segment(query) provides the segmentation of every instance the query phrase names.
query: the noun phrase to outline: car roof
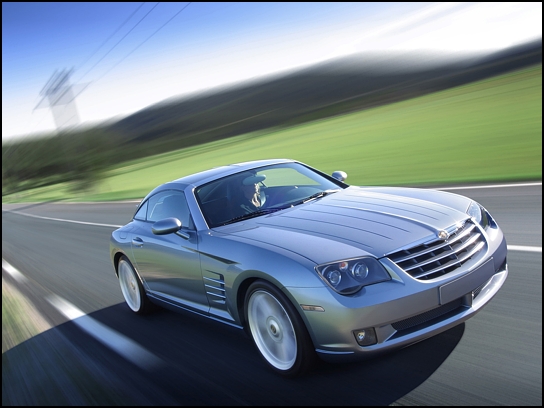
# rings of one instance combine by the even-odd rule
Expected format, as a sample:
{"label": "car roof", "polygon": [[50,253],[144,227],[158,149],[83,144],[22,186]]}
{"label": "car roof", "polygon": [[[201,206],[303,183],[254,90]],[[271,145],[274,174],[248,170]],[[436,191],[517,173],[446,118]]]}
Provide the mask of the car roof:
{"label": "car roof", "polygon": [[170,189],[185,189],[188,185],[198,186],[217,179],[243,171],[274,164],[283,163],[296,162],[295,160],[287,159],[269,159],[265,160],[260,160],[236,163],[218,167],[192,174],[163,184],[158,186],[149,193],[145,198],[159,191]]}
{"label": "car roof", "polygon": [[294,160],[286,159],[268,159],[266,160],[261,160],[238,163],[231,164],[214,168],[193,174],[174,180],[171,183],[187,185],[198,185],[220,178],[243,171],[268,165],[281,163],[294,162]]}

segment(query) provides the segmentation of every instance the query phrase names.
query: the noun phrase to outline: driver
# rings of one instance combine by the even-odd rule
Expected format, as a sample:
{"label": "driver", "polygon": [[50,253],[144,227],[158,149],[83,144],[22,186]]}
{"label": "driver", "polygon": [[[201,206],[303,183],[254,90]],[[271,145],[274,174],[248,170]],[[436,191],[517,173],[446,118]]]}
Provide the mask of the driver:
{"label": "driver", "polygon": [[263,191],[260,190],[260,183],[267,177],[264,175],[253,175],[242,179],[241,190],[243,194],[243,199],[240,207],[247,213],[253,212],[258,210],[262,208],[266,200],[266,197]]}

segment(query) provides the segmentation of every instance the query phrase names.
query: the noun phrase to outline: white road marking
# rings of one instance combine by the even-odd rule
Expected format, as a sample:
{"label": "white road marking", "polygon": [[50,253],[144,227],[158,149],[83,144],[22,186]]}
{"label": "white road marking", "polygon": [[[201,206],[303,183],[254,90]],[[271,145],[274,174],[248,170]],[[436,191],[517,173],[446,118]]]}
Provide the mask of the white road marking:
{"label": "white road marking", "polygon": [[[52,294],[45,299],[62,314],[87,333],[131,362],[144,369],[151,369],[156,368],[164,364],[163,360],[153,354],[129,338],[113,330],[107,326],[92,318],[58,295]],[[28,279],[18,270],[2,258],[2,268],[20,283],[27,283]]]}
{"label": "white road marking", "polygon": [[8,273],[17,281],[20,283],[26,283],[29,281],[26,277],[10,264],[2,258],[2,268]]}
{"label": "white road marking", "polygon": [[86,225],[101,226],[107,227],[118,228],[122,227],[122,225],[117,225],[107,224],[97,223],[87,222],[72,220],[61,219],[36,215],[24,213],[19,211],[13,210],[6,210],[6,211],[17,214],[36,218],[56,221],[73,223]]}
{"label": "white road marking", "polygon": [[73,305],[57,295],[50,295],[45,299],[61,313],[88,334],[116,352],[126,359],[144,369],[150,369],[159,367],[163,364],[162,360],[129,338],[115,331],[103,324],[87,315]]}
{"label": "white road marking", "polygon": [[531,252],[537,252],[542,253],[542,247],[521,246],[513,245],[507,245],[507,249],[510,250],[514,251]]}
{"label": "white road marking", "polygon": [[451,187],[447,187],[435,188],[435,190],[455,190],[472,189],[476,189],[480,188],[484,189],[493,188],[516,187],[537,186],[542,185],[542,182],[537,182],[533,183],[529,183],[507,184],[503,184],[487,185],[479,186]]}

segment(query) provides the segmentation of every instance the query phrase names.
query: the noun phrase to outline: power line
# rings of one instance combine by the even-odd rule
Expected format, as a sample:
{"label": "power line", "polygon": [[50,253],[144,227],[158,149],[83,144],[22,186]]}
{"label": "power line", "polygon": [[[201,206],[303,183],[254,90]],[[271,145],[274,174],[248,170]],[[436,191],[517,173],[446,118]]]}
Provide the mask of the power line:
{"label": "power line", "polygon": [[[79,82],[100,63],[104,58],[126,38],[158,5],[161,2],[157,2],[129,31],[95,63],[83,76],[79,78]],[[85,62],[86,63],[91,57],[95,55],[98,50],[111,38],[118,32],[120,28],[124,26],[130,19],[145,3],[144,1],[116,30],[111,34]],[[51,104],[56,105],[71,89],[71,87],[67,87]],[[88,82],[79,92],[74,94],[70,100],[66,103],[66,107],[90,85]]]}
{"label": "power line", "polygon": [[159,2],[141,18],[127,33],[104,55],[78,80],[80,80],[84,77],[98,65],[113,49],[117,47],[117,45],[127,37],[153,10],[157,7],[160,2]]}
{"label": "power line", "polygon": [[101,79],[127,58],[135,51],[140,47],[152,37],[165,26],[184,10],[184,9],[188,7],[192,2],[190,2],[186,5],[174,15],[160,27],[146,39],[136,47],[117,63],[96,80],[95,82]]}
{"label": "power line", "polygon": [[[133,53],[169,23],[192,3],[190,2],[184,6],[160,27],[125,56],[95,81],[95,83],[101,79],[110,72]],[[150,14],[159,3],[157,3],[153,8],[146,13],[113,47],[98,61],[80,78],[80,80],[88,74],[99,63],[131,32]],[[91,84],[89,82],[81,91],[74,95],[72,97],[65,105],[69,104]],[[54,100],[55,105],[72,87],[67,87],[62,94]],[[50,80],[44,88],[45,89],[49,84]],[[131,16],[141,7],[141,5]],[[125,21],[119,28],[127,22]],[[111,36],[107,39],[111,38]]]}
{"label": "power line", "polygon": [[84,66],[98,51],[121,29],[132,17],[145,3],[146,2],[142,2],[142,4],[136,8],[136,10],[132,12],[128,18],[107,38],[83,63],[79,66]]}

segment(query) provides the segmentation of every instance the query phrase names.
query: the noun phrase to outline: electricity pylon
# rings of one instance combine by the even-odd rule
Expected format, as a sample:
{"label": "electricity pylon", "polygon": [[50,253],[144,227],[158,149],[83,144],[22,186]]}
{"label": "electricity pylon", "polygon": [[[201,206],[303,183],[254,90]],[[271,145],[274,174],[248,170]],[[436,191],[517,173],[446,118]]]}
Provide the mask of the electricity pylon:
{"label": "electricity pylon", "polygon": [[56,70],[43,88],[40,94],[43,97],[34,109],[46,107],[50,107],[51,109],[57,130],[73,128],[79,124],[79,117],[75,102],[75,98],[83,89],[76,92],[70,84],[69,79],[74,69],[60,71]]}

